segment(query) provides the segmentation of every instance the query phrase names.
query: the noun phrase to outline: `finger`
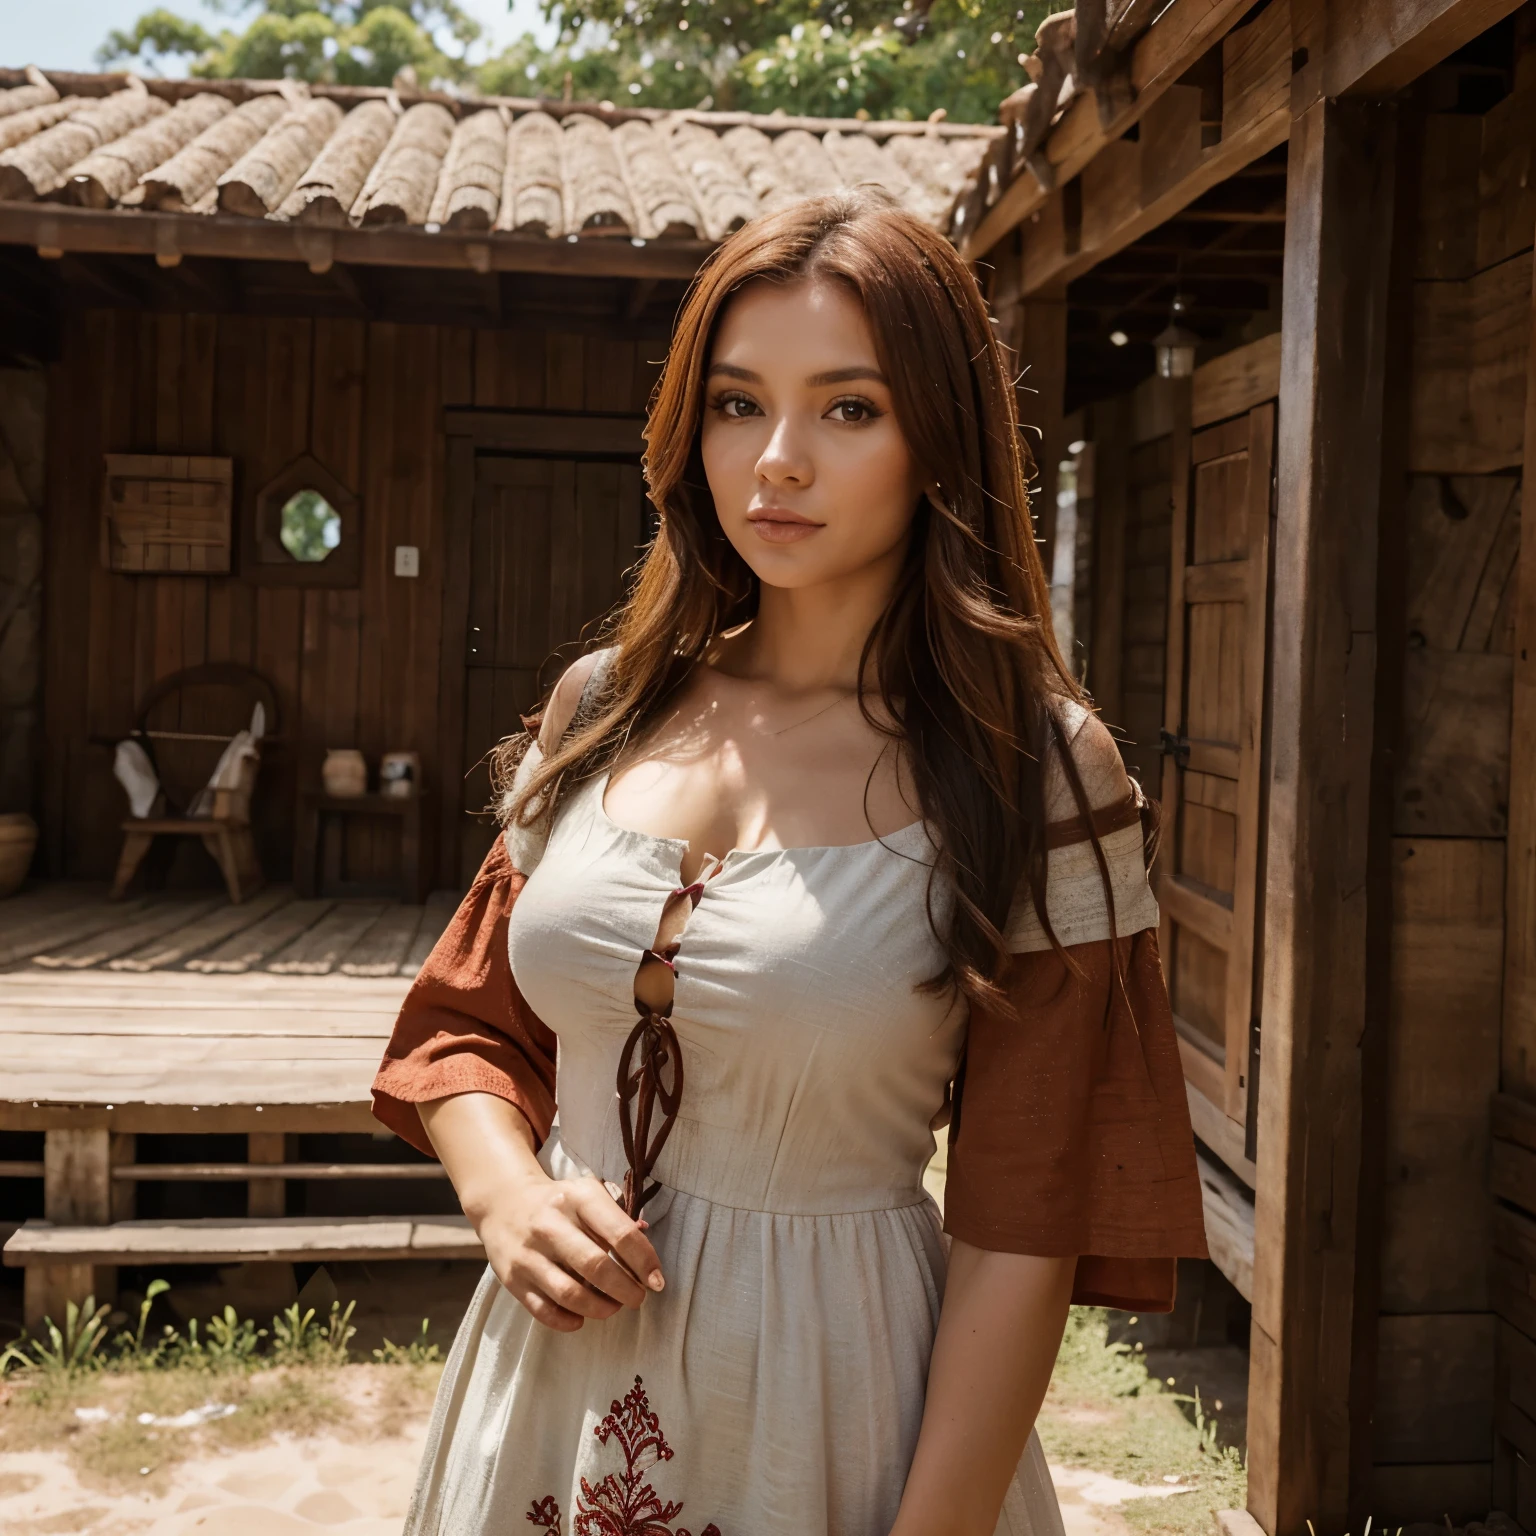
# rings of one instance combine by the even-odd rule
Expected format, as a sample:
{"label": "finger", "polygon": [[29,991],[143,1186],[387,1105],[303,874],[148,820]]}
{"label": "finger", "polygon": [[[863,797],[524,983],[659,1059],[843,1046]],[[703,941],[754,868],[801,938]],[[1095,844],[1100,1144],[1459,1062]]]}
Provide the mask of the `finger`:
{"label": "finger", "polygon": [[555,1331],[572,1332],[579,1330],[584,1324],[584,1318],[566,1310],[535,1289],[529,1289],[514,1296],[538,1323]]}
{"label": "finger", "polygon": [[550,1256],[562,1267],[581,1279],[598,1291],[629,1307],[638,1307],[648,1294],[646,1288],[583,1231],[572,1228],[559,1235]]}
{"label": "finger", "polygon": [[638,1225],[628,1217],[599,1185],[588,1191],[584,1191],[579,1206],[579,1215],[598,1243],[613,1253],[627,1269],[652,1291],[660,1291],[665,1286],[659,1258],[654,1247]]}
{"label": "finger", "polygon": [[606,1320],[620,1310],[620,1303],[594,1290],[577,1277],[568,1273],[550,1260],[539,1257],[528,1261],[525,1266],[534,1287],[556,1305],[568,1312],[596,1320]]}

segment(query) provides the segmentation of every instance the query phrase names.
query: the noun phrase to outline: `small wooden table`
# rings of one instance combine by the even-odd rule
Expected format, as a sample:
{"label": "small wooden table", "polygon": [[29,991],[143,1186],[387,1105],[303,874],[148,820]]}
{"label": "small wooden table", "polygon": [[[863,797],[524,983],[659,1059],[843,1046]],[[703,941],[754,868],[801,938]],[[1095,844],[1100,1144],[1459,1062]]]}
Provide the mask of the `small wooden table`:
{"label": "small wooden table", "polygon": [[[431,824],[427,812],[432,797],[423,791],[402,797],[373,794],[339,797],[314,788],[300,791],[293,880],[301,898],[319,895],[318,881],[323,878],[326,895],[382,894],[373,884],[342,880],[342,819],[354,815],[394,817],[401,821],[401,846],[399,896],[403,902],[420,905],[427,899],[431,884],[431,872],[424,848],[424,829]],[[324,826],[328,817],[337,823],[333,830]],[[317,878],[317,864],[323,856],[324,869]]]}

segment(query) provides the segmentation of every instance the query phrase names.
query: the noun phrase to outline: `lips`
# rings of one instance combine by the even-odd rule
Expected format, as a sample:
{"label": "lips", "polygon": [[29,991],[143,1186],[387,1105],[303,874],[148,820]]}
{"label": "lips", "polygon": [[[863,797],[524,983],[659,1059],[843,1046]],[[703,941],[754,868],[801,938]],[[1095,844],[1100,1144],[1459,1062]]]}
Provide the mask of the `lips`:
{"label": "lips", "polygon": [[758,509],[748,515],[748,521],[760,538],[769,543],[786,544],[800,541],[820,530],[824,525],[790,509],[777,507]]}

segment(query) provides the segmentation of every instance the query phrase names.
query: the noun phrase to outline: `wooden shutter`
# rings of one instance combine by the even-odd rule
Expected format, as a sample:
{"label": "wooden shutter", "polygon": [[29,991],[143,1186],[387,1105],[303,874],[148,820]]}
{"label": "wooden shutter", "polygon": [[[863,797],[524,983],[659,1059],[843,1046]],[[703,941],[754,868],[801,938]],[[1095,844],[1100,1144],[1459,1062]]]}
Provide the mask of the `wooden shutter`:
{"label": "wooden shutter", "polygon": [[1157,876],[1162,915],[1161,942],[1187,1080],[1217,1108],[1240,1125],[1249,1121],[1251,1031],[1256,1015],[1255,968],[1262,874],[1262,786],[1275,405],[1267,401],[1239,417],[1175,438],[1189,443],[1186,466],[1175,465],[1169,596],[1162,783],[1165,834]]}

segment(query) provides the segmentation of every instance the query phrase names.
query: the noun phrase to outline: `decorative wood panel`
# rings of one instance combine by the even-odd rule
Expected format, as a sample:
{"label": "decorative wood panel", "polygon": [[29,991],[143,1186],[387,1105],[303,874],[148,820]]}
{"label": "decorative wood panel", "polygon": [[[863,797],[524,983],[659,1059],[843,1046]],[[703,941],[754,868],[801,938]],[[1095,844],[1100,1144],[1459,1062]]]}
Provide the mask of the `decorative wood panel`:
{"label": "decorative wood panel", "polygon": [[1271,401],[1229,420],[1181,438],[1188,445],[1183,470],[1175,464],[1162,778],[1165,836],[1159,871],[1163,951],[1189,1079],[1238,1126],[1247,1122],[1250,1029],[1255,1014],[1255,927],[1258,917],[1261,787],[1275,407]]}
{"label": "decorative wood panel", "polygon": [[218,574],[230,571],[233,468],[231,459],[200,456],[109,453],[105,456],[100,538],[102,564],[111,571],[138,574],[151,573]]}

